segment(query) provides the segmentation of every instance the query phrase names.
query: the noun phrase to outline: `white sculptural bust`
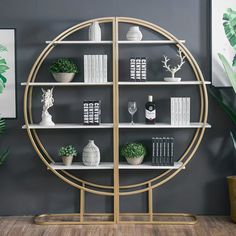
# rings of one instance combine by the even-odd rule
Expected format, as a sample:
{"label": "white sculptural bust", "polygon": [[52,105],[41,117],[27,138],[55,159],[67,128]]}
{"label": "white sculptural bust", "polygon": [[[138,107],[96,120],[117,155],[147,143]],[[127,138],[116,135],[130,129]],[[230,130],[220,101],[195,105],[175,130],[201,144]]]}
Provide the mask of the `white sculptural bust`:
{"label": "white sculptural bust", "polygon": [[55,124],[52,120],[52,116],[49,114],[48,109],[53,106],[54,101],[53,94],[53,87],[52,89],[48,89],[46,90],[42,89],[42,93],[43,92],[41,101],[43,104],[42,117],[42,121],[41,119],[40,125],[47,126],[54,126]]}

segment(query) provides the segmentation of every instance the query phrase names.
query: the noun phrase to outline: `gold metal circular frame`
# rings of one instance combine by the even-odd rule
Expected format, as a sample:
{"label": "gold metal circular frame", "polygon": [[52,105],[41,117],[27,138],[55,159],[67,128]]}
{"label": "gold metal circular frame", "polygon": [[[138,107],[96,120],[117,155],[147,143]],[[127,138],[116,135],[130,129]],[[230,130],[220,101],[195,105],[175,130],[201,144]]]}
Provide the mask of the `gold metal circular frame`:
{"label": "gold metal circular frame", "polygon": [[[27,132],[30,140],[37,154],[48,169],[62,180],[82,191],[86,191],[95,194],[109,196],[113,196],[117,200],[121,196],[137,194],[150,191],[162,185],[177,175],[190,161],[196,152],[202,140],[207,123],[208,111],[208,100],[207,91],[204,79],[200,69],[196,61],[186,47],[182,44],[180,40],[164,29],[152,23],[139,19],[124,17],[106,17],[102,18],[92,19],[76,25],[68,29],[55,38],[41,53],[35,62],[29,74],[24,94],[24,116]],[[183,162],[182,168],[167,170],[156,177],[140,183],[130,185],[122,186],[119,185],[119,87],[118,83],[119,77],[118,69],[119,65],[118,60],[119,56],[118,33],[118,27],[119,23],[125,23],[138,25],[149,29],[163,36],[167,39],[176,42],[176,46],[182,50],[188,61],[199,84],[200,102],[200,109],[199,122],[203,124],[201,128],[197,128],[195,133],[189,145],[179,161]],[[98,21],[100,23],[112,23],[112,47],[113,95],[113,161],[114,165],[113,174],[113,185],[111,186],[96,184],[79,178],[64,170],[54,170],[50,164],[54,162],[52,158],[43,146],[35,129],[30,129],[30,124],[33,124],[32,109],[32,99],[33,87],[29,83],[35,82],[36,77],[43,62],[58,43],[70,35],[80,30],[90,26],[94,21]],[[118,208],[119,204],[118,202],[114,208]],[[134,188],[140,188],[137,190]]]}

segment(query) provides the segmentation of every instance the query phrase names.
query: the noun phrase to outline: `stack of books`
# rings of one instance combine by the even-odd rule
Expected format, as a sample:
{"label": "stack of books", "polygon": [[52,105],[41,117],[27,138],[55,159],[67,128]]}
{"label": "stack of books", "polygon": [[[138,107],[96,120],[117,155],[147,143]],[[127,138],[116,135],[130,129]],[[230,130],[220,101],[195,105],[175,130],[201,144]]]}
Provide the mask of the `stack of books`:
{"label": "stack of books", "polygon": [[171,125],[175,126],[188,125],[190,124],[190,97],[171,97]]}
{"label": "stack of books", "polygon": [[84,82],[87,83],[106,83],[107,81],[107,55],[84,55]]}
{"label": "stack of books", "polygon": [[147,79],[147,72],[146,74],[147,68],[147,61],[145,57],[136,57],[138,58],[131,57],[130,60],[130,79],[133,81],[146,81]]}
{"label": "stack of books", "polygon": [[84,114],[83,115],[84,121],[84,125],[99,125],[101,122],[101,101],[97,100],[95,101],[84,101],[83,104],[83,110]]}
{"label": "stack of books", "polygon": [[153,137],[152,140],[152,165],[161,166],[173,166],[174,164],[174,138],[172,137]]}

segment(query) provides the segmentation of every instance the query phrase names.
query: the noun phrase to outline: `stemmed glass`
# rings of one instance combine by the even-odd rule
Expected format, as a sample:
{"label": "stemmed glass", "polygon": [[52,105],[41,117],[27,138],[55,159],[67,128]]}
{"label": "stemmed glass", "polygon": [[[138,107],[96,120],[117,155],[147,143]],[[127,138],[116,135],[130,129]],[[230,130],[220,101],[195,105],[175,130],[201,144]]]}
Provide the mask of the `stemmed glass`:
{"label": "stemmed glass", "polygon": [[133,119],[133,115],[136,113],[137,109],[137,107],[136,102],[135,102],[131,101],[133,102],[128,102],[128,111],[131,115],[131,122],[132,126],[134,123]]}

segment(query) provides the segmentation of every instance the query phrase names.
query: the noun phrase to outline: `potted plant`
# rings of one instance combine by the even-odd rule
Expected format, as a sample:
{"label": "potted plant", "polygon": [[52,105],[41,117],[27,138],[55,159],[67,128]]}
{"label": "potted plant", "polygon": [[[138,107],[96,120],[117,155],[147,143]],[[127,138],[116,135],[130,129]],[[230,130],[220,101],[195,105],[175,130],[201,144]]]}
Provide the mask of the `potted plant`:
{"label": "potted plant", "polygon": [[71,59],[67,58],[60,58],[53,62],[50,67],[49,70],[50,71],[57,82],[64,82],[64,83],[72,81],[75,75],[79,71],[77,66]]}
{"label": "potted plant", "polygon": [[122,145],[121,151],[121,155],[125,157],[128,163],[132,165],[138,165],[142,163],[144,158],[146,154],[146,149],[144,145],[140,143],[129,143],[123,146]]}
{"label": "potted plant", "polygon": [[[227,9],[227,11],[223,17],[224,22],[223,23],[225,33],[231,45],[236,52],[236,12],[231,9]],[[228,115],[234,124],[236,125],[236,112],[232,105],[231,97],[227,96],[223,91],[221,91],[211,86],[210,92],[219,104],[225,111]],[[219,53],[219,57],[224,67],[227,76],[233,88],[235,95],[236,93],[236,73],[234,69],[236,66],[236,55],[233,59],[233,63],[229,63],[225,56]],[[229,191],[229,195],[231,210],[231,217],[232,221],[236,223],[236,176],[228,176],[227,179]],[[230,135],[234,145],[234,149],[236,150],[236,137],[235,132],[231,130]]]}
{"label": "potted plant", "polygon": [[71,145],[67,145],[69,146],[61,147],[59,150],[59,155],[62,159],[63,163],[67,166],[71,165],[73,160],[73,157],[76,156],[77,156],[77,152],[75,148]]}

